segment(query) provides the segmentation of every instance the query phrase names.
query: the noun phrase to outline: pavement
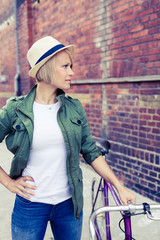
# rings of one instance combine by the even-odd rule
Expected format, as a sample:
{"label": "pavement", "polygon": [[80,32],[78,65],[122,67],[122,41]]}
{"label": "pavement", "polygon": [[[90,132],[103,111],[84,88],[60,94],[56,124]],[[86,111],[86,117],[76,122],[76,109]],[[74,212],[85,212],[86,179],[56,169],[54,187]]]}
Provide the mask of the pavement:
{"label": "pavement", "polygon": [[[11,232],[10,227],[11,219],[11,215],[14,203],[15,194],[11,193],[0,184],[0,240],[11,240]],[[144,214],[137,216],[132,217],[132,227],[133,237],[137,240],[160,240],[160,221],[153,221],[149,220]],[[90,240],[89,232],[89,228],[88,221],[90,215],[91,209],[91,184],[93,178],[99,179],[99,176],[93,171],[91,167],[82,162],[81,164],[81,168],[83,172],[84,192],[84,218],[83,223],[82,240]],[[4,142],[0,144],[0,164],[3,169],[8,173],[10,168],[11,160],[13,155],[7,150]],[[111,217],[111,222],[113,231],[112,236],[112,240],[124,240],[124,234],[119,230],[118,223],[120,219],[120,215],[117,213],[113,213]],[[137,204],[140,204],[144,202],[151,203],[156,203],[147,198],[136,193],[137,197]],[[48,225],[46,233],[44,240],[52,240],[54,239],[51,232],[49,224]],[[158,212],[153,212],[157,217],[160,216],[160,211]],[[111,198],[110,203],[111,205],[115,205],[114,204]]]}

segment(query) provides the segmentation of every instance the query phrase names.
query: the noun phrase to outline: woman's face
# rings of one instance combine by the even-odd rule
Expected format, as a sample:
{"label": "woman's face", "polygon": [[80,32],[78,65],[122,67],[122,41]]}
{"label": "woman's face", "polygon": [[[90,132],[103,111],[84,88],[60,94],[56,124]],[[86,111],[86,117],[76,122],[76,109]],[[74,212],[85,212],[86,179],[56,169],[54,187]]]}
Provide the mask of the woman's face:
{"label": "woman's face", "polygon": [[54,66],[55,74],[55,81],[51,84],[55,85],[56,88],[59,88],[65,90],[69,89],[70,87],[72,77],[74,74],[72,70],[72,63],[70,58],[67,52],[66,51],[62,51],[58,53],[57,54],[55,57],[55,68]]}

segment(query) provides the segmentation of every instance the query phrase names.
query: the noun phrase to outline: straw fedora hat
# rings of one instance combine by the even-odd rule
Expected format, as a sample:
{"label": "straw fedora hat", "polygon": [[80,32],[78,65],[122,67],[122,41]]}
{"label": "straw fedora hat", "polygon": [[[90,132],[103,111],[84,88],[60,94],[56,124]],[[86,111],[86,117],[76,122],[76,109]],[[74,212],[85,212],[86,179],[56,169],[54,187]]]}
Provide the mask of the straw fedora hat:
{"label": "straw fedora hat", "polygon": [[31,67],[30,71],[29,72],[29,76],[35,78],[36,75],[38,71],[42,66],[46,62],[53,56],[57,53],[63,50],[67,49],[70,53],[72,55],[74,51],[74,46],[72,45],[65,46],[58,41],[54,38],[50,36],[47,36],[35,42],[28,51],[27,56],[28,61]]}

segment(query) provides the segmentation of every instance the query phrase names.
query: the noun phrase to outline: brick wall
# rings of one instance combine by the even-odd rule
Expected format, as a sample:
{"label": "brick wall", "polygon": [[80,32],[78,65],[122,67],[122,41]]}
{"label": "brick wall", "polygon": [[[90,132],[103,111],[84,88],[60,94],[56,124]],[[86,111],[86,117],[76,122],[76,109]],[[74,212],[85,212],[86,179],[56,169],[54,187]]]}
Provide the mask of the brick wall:
{"label": "brick wall", "polygon": [[[33,42],[41,37],[48,35],[52,35],[64,44],[75,43],[74,68],[75,74],[72,87],[68,94],[81,100],[86,111],[89,121],[90,128],[94,136],[108,138],[111,142],[112,148],[108,157],[108,161],[110,165],[120,178],[125,181],[125,184],[131,188],[159,202],[160,198],[159,178],[160,172],[159,162],[160,152],[160,106],[159,102],[160,98],[160,63],[159,59],[160,35],[159,19],[160,15],[160,4],[158,0],[131,0],[94,1],[76,0],[60,1],[42,0],[38,2],[33,0],[23,1],[25,0],[17,1],[18,5],[18,30],[20,58],[20,64],[22,87],[23,94],[27,93],[35,81],[28,77],[29,66],[26,60],[26,53]],[[13,88],[13,77],[15,73],[15,64],[10,63],[10,70],[7,75],[7,79],[12,79],[12,84],[1,83],[0,88],[7,92],[7,86]],[[13,38],[14,20],[10,26],[6,25],[5,30],[0,30],[4,35],[11,31]],[[15,61],[15,46],[9,53]],[[0,25],[4,17],[3,8],[0,12]],[[7,62],[2,60],[3,69],[7,69]],[[4,36],[1,41],[6,44]],[[7,51],[5,46],[5,55]],[[9,4],[9,0],[5,1]],[[8,38],[9,43],[11,38]]]}
{"label": "brick wall", "polygon": [[[3,1],[1,4],[0,13],[0,53],[1,53],[0,57],[0,106],[4,105],[6,101],[6,99],[14,94],[14,77],[16,73],[16,66],[15,61],[16,63],[15,44],[15,35],[14,12],[14,8],[13,1],[10,0],[6,2]],[[2,82],[1,81],[3,81],[3,77],[5,82]]]}
{"label": "brick wall", "polygon": [[107,77],[124,77],[129,76],[133,77],[138,76],[155,75],[160,74],[160,69],[159,71],[160,63],[159,49],[160,45],[160,33],[159,29],[160,21],[160,13],[159,4],[160,4],[158,0],[150,1],[125,1],[121,0],[119,1],[114,1],[107,6],[108,17],[106,21],[108,22],[107,31],[107,39],[108,43],[107,46],[108,48],[106,61],[108,61],[108,73]]}
{"label": "brick wall", "polygon": [[107,114],[108,118],[107,133],[108,137],[113,141],[111,154],[109,156],[109,161],[115,171],[123,179],[125,179],[126,184],[135,190],[149,197],[158,201],[160,200],[159,183],[160,165],[160,103],[159,105],[160,97],[160,82],[150,83],[142,82],[137,83],[132,83],[127,85],[123,84],[119,84],[115,87],[111,84],[106,86],[108,109]]}

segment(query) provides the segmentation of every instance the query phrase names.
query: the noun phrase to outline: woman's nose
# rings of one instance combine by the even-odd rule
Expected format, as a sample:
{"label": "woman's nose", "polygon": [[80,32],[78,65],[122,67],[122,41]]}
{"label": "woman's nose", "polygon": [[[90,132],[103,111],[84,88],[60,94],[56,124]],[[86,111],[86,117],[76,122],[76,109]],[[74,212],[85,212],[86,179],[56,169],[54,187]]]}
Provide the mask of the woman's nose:
{"label": "woman's nose", "polygon": [[71,67],[69,70],[69,75],[73,76],[74,74],[73,70],[72,69]]}

